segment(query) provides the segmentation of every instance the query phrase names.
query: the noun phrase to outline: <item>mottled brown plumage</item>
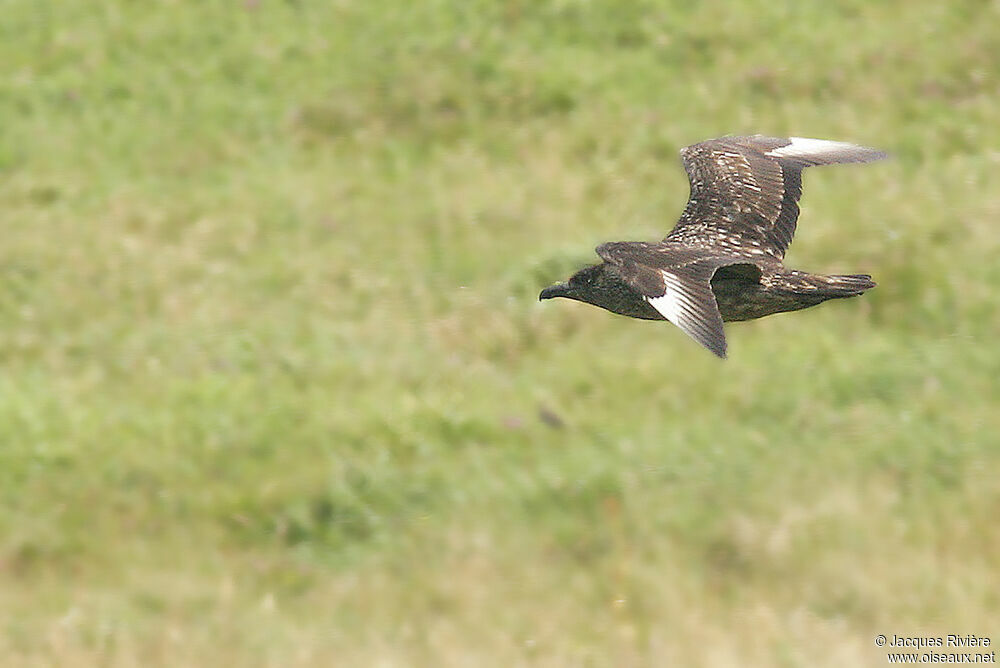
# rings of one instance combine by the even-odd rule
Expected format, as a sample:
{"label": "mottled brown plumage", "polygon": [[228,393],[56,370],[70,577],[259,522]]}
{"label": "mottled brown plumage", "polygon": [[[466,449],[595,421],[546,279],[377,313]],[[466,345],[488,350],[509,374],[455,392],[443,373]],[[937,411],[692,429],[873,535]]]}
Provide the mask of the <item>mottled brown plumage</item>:
{"label": "mottled brown plumage", "polygon": [[814,165],[874,161],[886,156],[880,151],[845,143],[792,137],[786,139],[759,136],[725,137],[696,144],[680,151],[692,190],[688,204],[672,231],[660,242],[610,242],[595,249],[604,262],[579,270],[567,283],[552,285],[541,292],[539,299],[562,297],[584,301],[619,314],[642,319],[669,320],[718,356],[727,356],[723,322],[753,319],[780,312],[804,309],[830,299],[856,296],[875,286],[869,275],[818,275],[784,268],[782,260],[796,228],[802,169]]}

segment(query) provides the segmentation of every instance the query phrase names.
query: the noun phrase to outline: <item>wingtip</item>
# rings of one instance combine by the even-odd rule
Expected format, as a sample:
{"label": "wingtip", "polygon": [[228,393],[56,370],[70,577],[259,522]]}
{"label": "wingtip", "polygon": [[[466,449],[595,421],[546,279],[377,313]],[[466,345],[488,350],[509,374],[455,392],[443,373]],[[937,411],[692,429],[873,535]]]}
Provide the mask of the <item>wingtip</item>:
{"label": "wingtip", "polygon": [[863,152],[858,159],[857,162],[865,163],[878,161],[893,158],[892,154],[881,149],[863,146],[857,146],[857,148],[862,150]]}

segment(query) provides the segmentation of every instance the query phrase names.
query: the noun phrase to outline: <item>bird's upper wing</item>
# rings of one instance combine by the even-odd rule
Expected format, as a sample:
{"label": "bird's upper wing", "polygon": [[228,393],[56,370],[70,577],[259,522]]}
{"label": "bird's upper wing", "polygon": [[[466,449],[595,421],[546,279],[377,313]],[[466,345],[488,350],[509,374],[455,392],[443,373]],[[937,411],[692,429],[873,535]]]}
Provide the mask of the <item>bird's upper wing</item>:
{"label": "bird's upper wing", "polygon": [[698,249],[639,242],[613,242],[603,244],[596,249],[599,256],[612,266],[625,282],[641,294],[642,298],[667,319],[719,357],[725,358],[727,347],[722,318],[710,284],[713,275],[720,267],[747,262],[743,258],[714,255]]}
{"label": "bird's upper wing", "polygon": [[721,251],[765,253],[781,260],[793,236],[799,212],[798,201],[801,195],[801,170],[808,166],[839,163],[868,162],[884,158],[886,154],[880,151],[847,143],[795,137],[777,138],[755,135],[744,137],[726,137],[695,144],[681,150],[682,161],[690,179],[691,194],[686,207],[677,224],[665,240],[700,245],[709,244]]}

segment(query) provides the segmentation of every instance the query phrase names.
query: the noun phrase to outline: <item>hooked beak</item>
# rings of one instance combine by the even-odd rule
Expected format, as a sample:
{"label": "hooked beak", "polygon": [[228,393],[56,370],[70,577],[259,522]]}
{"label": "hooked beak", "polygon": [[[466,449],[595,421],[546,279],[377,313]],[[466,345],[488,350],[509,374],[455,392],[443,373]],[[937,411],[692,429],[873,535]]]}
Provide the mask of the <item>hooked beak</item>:
{"label": "hooked beak", "polygon": [[539,295],[539,301],[558,297],[565,297],[569,296],[573,289],[566,283],[557,283],[542,290]]}

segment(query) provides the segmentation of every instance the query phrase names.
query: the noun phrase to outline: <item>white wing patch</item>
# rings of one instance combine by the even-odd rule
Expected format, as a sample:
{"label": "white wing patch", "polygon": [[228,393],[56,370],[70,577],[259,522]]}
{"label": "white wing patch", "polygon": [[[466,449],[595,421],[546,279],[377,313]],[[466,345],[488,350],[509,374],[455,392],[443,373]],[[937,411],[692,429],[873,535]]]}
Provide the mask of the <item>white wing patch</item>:
{"label": "white wing patch", "polygon": [[721,316],[707,280],[704,284],[690,280],[684,281],[676,274],[660,269],[665,288],[664,294],[659,296],[644,296],[645,300],[670,322],[720,357],[725,358],[727,348]]}
{"label": "white wing patch", "polygon": [[879,159],[885,157],[885,152],[845,142],[797,137],[790,137],[788,145],[768,151],[764,155],[821,164],[840,162],[865,162]]}
{"label": "white wing patch", "polygon": [[684,314],[684,309],[682,305],[684,297],[680,288],[680,281],[675,275],[665,271],[661,271],[666,289],[665,294],[658,297],[644,297],[658,312],[678,327],[684,327],[681,322]]}

